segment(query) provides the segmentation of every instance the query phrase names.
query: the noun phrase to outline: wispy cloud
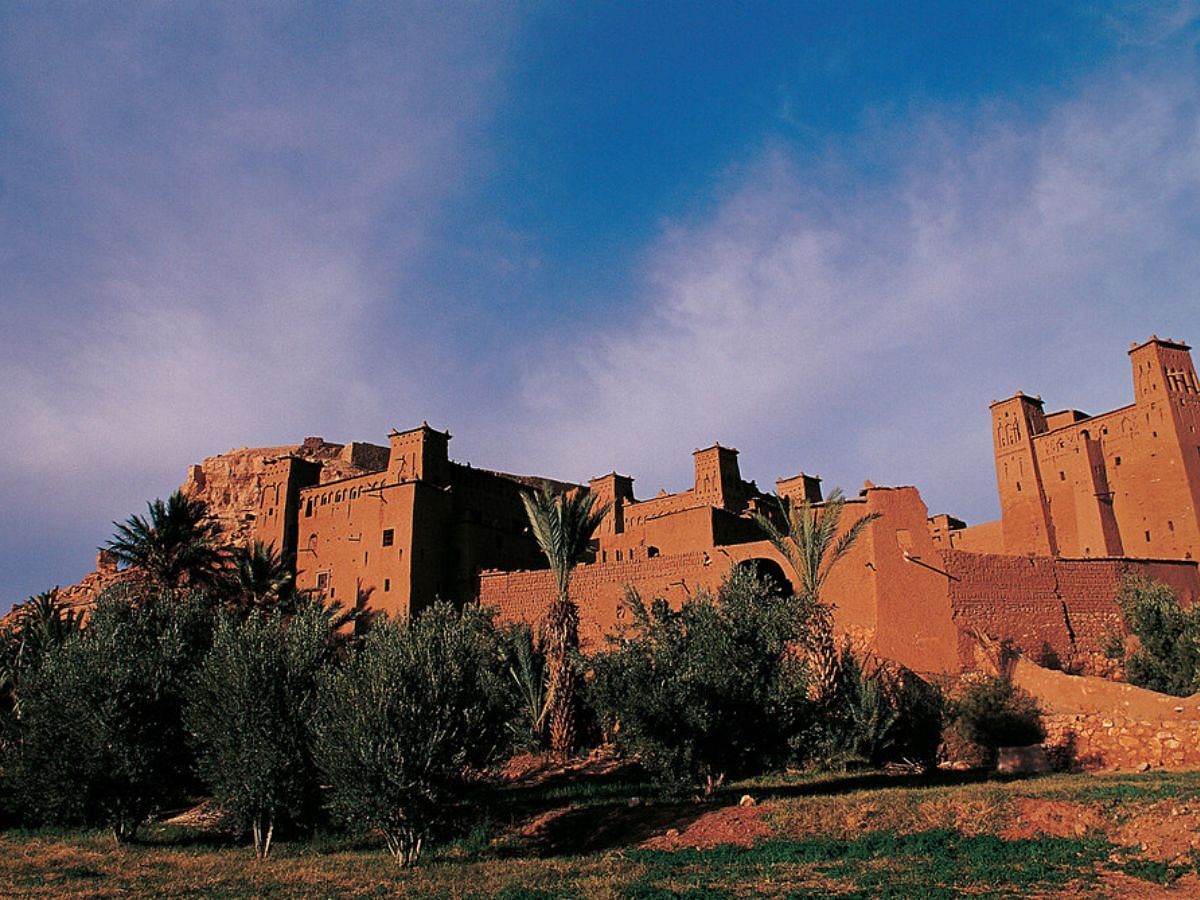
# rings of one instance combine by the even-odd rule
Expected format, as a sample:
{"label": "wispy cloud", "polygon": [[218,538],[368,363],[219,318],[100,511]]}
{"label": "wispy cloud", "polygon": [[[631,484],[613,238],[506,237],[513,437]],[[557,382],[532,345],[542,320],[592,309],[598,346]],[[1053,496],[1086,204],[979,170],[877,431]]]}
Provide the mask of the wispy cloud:
{"label": "wispy cloud", "polygon": [[[479,159],[472,143],[487,119],[512,27],[504,13],[396,7],[392,15],[329,12],[328,21],[303,20],[278,8],[233,4],[198,15],[173,5],[78,10],[79,18],[33,7],[7,10],[0,26],[0,62],[9,92],[0,102],[1,226],[5,302],[17,326],[0,357],[0,415],[9,448],[0,475],[1,506],[23,510],[20,517],[5,515],[0,537],[8,554],[62,554],[61,545],[75,543],[70,567],[46,564],[50,571],[80,573],[111,517],[180,482],[182,461],[235,446],[297,438],[324,428],[336,433],[368,418],[384,432],[387,412],[419,389],[415,380],[379,385],[370,351],[377,323],[417,307],[410,279],[444,203]],[[426,352],[418,326],[391,336],[391,352],[417,360]],[[48,489],[56,496],[41,505],[32,498]]]}
{"label": "wispy cloud", "polygon": [[[816,164],[775,143],[733,183],[711,217],[669,224],[645,260],[640,313],[530,365],[523,384],[527,414],[549,424],[520,452],[576,460],[580,475],[607,471],[613,464],[641,478],[641,494],[687,482],[689,450],[717,439],[740,447],[747,473],[767,480],[804,468],[851,488],[865,479],[919,484],[931,505],[979,518],[992,515],[994,504],[987,403],[1018,388],[1046,391],[1049,406],[1109,407],[1127,402],[1132,388],[1122,349],[1155,331],[1199,340],[1200,226],[1200,123],[1193,65],[1184,76],[1107,76],[1035,121],[999,107],[929,114],[916,122],[883,121]],[[827,193],[819,185],[836,182],[841,158],[869,154],[887,174],[867,190]]]}

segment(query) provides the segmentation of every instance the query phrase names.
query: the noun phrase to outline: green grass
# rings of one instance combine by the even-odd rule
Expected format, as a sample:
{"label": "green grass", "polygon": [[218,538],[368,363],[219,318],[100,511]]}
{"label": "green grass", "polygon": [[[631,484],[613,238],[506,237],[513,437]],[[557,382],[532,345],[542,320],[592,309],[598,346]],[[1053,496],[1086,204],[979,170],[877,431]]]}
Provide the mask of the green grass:
{"label": "green grass", "polygon": [[629,887],[632,896],[654,896],[667,888],[717,895],[740,884],[784,882],[801,876],[819,883],[838,883],[852,895],[875,897],[956,897],[967,891],[985,896],[1057,888],[1072,882],[1095,882],[1095,866],[1111,849],[1102,842],[1045,838],[1037,840],[1005,841],[991,835],[968,836],[942,829],[903,835],[874,831],[854,840],[809,839],[790,841],[771,841],[749,849],[723,847],[708,851],[638,851],[629,856],[646,865],[646,874]]}
{"label": "green grass", "polygon": [[[12,830],[0,833],[0,896],[61,897],[133,896],[280,897],[328,895],[446,897],[718,897],[747,895],[941,898],[1068,894],[1082,896],[1102,894],[1114,873],[1143,882],[1146,890],[1196,877],[1197,865],[1184,846],[1169,863],[1142,853],[1137,845],[1117,846],[1118,830],[1137,816],[1153,819],[1162,802],[1200,799],[1200,773],[1148,773],[1101,776],[1059,775],[1023,780],[992,780],[947,776],[927,780],[868,776],[778,776],[731,784],[713,804],[695,804],[689,794],[656,788],[640,780],[504,789],[486,798],[483,817],[463,820],[455,836],[433,847],[416,871],[401,871],[372,837],[325,832],[303,839],[281,839],[267,862],[256,862],[248,846],[222,835],[175,827],[149,826],[136,844],[116,851],[108,833],[96,831]],[[756,797],[772,835],[754,847],[667,851],[639,848],[641,838],[673,826],[682,830],[703,813],[734,804],[744,792]],[[1063,800],[1085,807],[1108,824],[1080,836],[1003,839],[1020,811],[1032,802]],[[520,830],[533,816],[558,809],[547,840],[528,838]]]}

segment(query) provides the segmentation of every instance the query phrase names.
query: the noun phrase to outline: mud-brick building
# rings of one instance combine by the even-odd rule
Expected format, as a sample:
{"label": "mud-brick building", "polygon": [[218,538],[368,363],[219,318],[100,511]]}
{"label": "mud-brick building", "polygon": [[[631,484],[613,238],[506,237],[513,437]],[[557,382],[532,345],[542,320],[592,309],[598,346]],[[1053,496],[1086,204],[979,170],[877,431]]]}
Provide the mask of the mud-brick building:
{"label": "mud-brick building", "polygon": [[[1130,405],[1095,416],[1073,409],[1047,413],[1040,398],[1020,394],[990,406],[1001,519],[971,527],[946,513],[931,518],[917,488],[867,485],[845,506],[845,525],[865,514],[877,514],[826,584],[823,599],[835,606],[835,626],[866,648],[925,673],[955,672],[973,667],[980,637],[1012,642],[1034,660],[1083,671],[1104,669],[1104,647],[1122,625],[1115,599],[1123,576],[1132,572],[1166,582],[1189,604],[1200,598],[1200,388],[1187,344],[1153,338],[1130,349],[1135,397]],[[193,466],[184,489],[206,500],[232,543],[271,542],[296,562],[298,586],[347,605],[360,600],[396,616],[411,615],[440,597],[457,603],[478,599],[509,619],[538,622],[554,592],[552,579],[528,529],[520,492],[548,483],[557,490],[588,490],[609,507],[588,555],[572,576],[571,593],[579,606],[584,647],[596,648],[624,621],[628,588],[678,605],[701,590],[714,590],[733,566],[753,566],[789,587],[787,564],[754,523],[753,512],[775,508],[775,496],[821,503],[821,480],[806,473],[779,480],[770,494],[741,476],[737,451],[718,444],[693,452],[691,488],[637,499],[633,478],[612,472],[581,485],[483,470],[449,459],[449,434],[424,425],[391,433],[388,446],[307,439],[300,445],[231,451]],[[82,598],[118,576],[109,560],[75,592]]]}
{"label": "mud-brick building", "polygon": [[1002,520],[964,529],[947,520],[940,523],[946,545],[966,550],[1072,558],[1134,558],[1193,559],[1200,551],[1200,385],[1187,344],[1154,338],[1130,348],[1134,402],[1095,416],[1071,408],[1046,414],[1041,398],[1021,393],[991,405],[995,464]]}
{"label": "mud-brick building", "polygon": [[370,458],[364,451],[360,473],[333,480],[321,480],[322,463],[289,454],[268,461],[255,515],[254,539],[275,544],[296,561],[298,587],[350,606],[361,600],[392,615],[407,616],[442,598],[460,602],[475,596],[477,572],[486,568],[531,568],[542,562],[527,525],[519,492],[548,483],[561,490],[579,487],[549,480],[481,470],[448,459],[450,434],[423,424],[415,429],[390,433],[390,447]]}

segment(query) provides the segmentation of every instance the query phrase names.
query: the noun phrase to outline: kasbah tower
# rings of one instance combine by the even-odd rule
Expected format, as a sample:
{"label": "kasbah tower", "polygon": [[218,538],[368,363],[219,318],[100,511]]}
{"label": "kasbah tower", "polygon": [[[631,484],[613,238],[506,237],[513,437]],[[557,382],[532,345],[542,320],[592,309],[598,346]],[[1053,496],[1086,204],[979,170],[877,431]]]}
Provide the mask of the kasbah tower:
{"label": "kasbah tower", "polygon": [[[1169,584],[1188,605],[1200,595],[1200,388],[1188,345],[1155,337],[1132,347],[1133,403],[1095,416],[1071,409],[1047,413],[1041,398],[1020,393],[990,406],[1001,520],[970,526],[949,514],[930,515],[916,487],[866,485],[847,503],[843,524],[877,512],[853,550],[837,565],[822,597],[836,605],[835,623],[857,646],[926,674],[949,675],[978,667],[982,644],[1008,641],[1035,662],[1086,674],[1106,672],[1105,643],[1122,625],[1115,598],[1124,574],[1138,574]],[[752,512],[777,509],[775,496],[820,503],[821,480],[804,472],[778,480],[770,493],[741,477],[737,450],[717,444],[693,452],[693,484],[688,490],[638,500],[632,477],[612,472],[578,485],[481,469],[449,458],[450,434],[425,424],[390,434],[388,446],[307,439],[296,445],[230,451],[191,468],[184,490],[207,501],[231,541],[272,543],[296,563],[298,586],[328,599],[410,616],[439,598],[494,606],[502,619],[539,622],[553,593],[552,581],[527,527],[520,492],[548,484],[556,490],[589,490],[611,507],[572,583],[585,649],[594,649],[623,621],[626,588],[678,605],[701,589],[715,589],[733,566],[752,566],[790,588],[787,565],[752,519]],[[85,604],[120,574],[102,553],[98,571],[65,592],[69,600]]]}

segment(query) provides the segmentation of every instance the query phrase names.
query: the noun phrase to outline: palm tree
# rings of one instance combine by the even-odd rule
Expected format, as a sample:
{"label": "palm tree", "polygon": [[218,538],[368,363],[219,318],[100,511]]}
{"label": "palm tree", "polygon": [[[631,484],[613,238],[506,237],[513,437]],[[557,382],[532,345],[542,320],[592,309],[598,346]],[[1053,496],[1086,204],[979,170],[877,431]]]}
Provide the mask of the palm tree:
{"label": "palm tree", "polygon": [[148,503],[148,517],[132,515],[122,523],[113,522],[116,532],[106,546],[123,565],[139,569],[152,581],[166,589],[177,591],[185,585],[206,586],[219,581],[224,554],[219,542],[220,526],[209,514],[208,506],[202,499],[189,497],[181,491],[175,491],[164,504],[160,498]]}
{"label": "palm tree", "polygon": [[255,541],[249,545],[235,548],[230,555],[230,567],[227,577],[232,603],[248,612],[253,609],[277,608],[290,610],[296,598],[295,589],[295,571],[275,549],[274,545]]}
{"label": "palm tree", "polygon": [[840,527],[846,501],[840,489],[834,489],[823,504],[804,500],[794,503],[783,497],[777,498],[785,528],[780,528],[773,519],[757,511],[753,515],[756,522],[766,533],[770,541],[788,562],[797,579],[797,595],[817,617],[809,638],[811,658],[815,669],[816,692],[819,698],[832,697],[838,679],[841,663],[834,640],[830,610],[821,604],[821,592],[833,568],[857,542],[870,522],[879,517],[878,511],[863,515],[843,531]]}
{"label": "palm tree", "polygon": [[579,490],[568,493],[555,494],[547,483],[539,492],[522,492],[522,498],[533,535],[548,561],[556,583],[556,594],[548,610],[543,630],[547,661],[547,688],[542,717],[543,722],[548,721],[551,748],[556,754],[567,755],[574,751],[576,738],[576,704],[577,674],[572,665],[572,656],[579,646],[579,615],[577,606],[569,597],[569,587],[572,570],[585,553],[594,533],[608,511],[608,505],[595,506],[595,495]]}
{"label": "palm tree", "polygon": [[76,610],[66,608],[56,588],[33,597],[13,610],[8,624],[0,635],[0,693],[18,717],[20,713],[19,684],[24,672],[39,663],[42,657],[49,649],[62,643],[82,628],[82,617]]}

